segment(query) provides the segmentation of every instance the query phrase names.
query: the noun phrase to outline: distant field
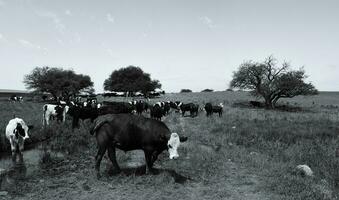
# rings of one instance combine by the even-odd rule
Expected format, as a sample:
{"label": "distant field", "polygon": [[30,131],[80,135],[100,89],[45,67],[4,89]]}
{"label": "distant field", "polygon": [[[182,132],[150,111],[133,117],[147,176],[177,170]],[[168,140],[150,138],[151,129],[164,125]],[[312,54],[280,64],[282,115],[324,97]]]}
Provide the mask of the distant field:
{"label": "distant field", "polygon": [[[77,155],[77,166],[85,166],[68,171],[64,171],[60,176],[50,176],[50,180],[43,182],[32,180],[26,180],[35,186],[22,185],[26,192],[39,199],[48,199],[54,197],[71,199],[80,197],[110,199],[256,199],[338,199],[339,189],[339,158],[335,156],[335,151],[339,144],[339,93],[324,92],[317,96],[283,99],[280,103],[303,108],[298,112],[289,112],[234,106],[241,102],[247,102],[254,99],[245,92],[215,92],[209,93],[168,94],[158,99],[152,99],[151,102],[166,100],[192,102],[202,105],[207,102],[211,102],[215,104],[224,103],[224,115],[220,118],[216,115],[210,118],[206,117],[204,112],[200,112],[198,118],[182,117],[177,113],[173,112],[163,120],[173,132],[188,136],[189,140],[179,150],[180,157],[178,161],[169,161],[165,152],[156,163],[156,167],[162,169],[173,169],[179,174],[192,179],[184,184],[175,183],[167,173],[155,176],[120,176],[107,177],[100,181],[96,180],[93,171],[93,158],[96,146],[94,138],[90,137],[87,132],[88,126],[83,124],[79,131],[72,135],[69,121],[63,126],[56,126],[48,130],[53,134],[71,134],[73,138],[78,136],[89,141],[88,148],[82,151],[81,156]],[[6,125],[13,115],[24,118],[26,122],[35,126],[31,134],[33,139],[46,133],[41,129],[42,113],[42,104],[31,102],[18,103],[0,102],[0,130],[2,134],[0,140],[1,149],[7,145],[4,136]],[[303,177],[295,171],[295,167],[300,164],[308,164],[316,174],[313,178]],[[76,182],[84,182],[90,187],[92,192],[87,192],[74,186],[70,178],[76,176]],[[77,144],[73,139],[69,144],[67,140],[61,140],[62,145],[70,147]],[[118,151],[119,163],[127,159],[124,153]],[[107,98],[106,100],[129,100],[132,98]],[[14,198],[21,197],[13,193]],[[37,174],[40,179],[45,176]],[[40,188],[39,192],[33,188]],[[104,100],[101,96],[98,101]]]}

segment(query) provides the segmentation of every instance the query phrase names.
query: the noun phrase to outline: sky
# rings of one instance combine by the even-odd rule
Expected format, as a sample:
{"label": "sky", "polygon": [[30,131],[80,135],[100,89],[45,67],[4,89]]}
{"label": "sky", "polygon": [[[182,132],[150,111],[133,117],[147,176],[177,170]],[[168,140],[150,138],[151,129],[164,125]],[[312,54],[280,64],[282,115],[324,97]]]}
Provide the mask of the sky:
{"label": "sky", "polygon": [[339,91],[339,0],[164,0],[97,0],[0,0],[0,89],[25,89],[22,78],[36,67],[46,66],[72,69],[77,73],[89,75],[94,83],[96,93],[103,92],[103,83],[114,70],[131,65],[140,67],[154,79],[159,80],[165,92],[177,92],[184,88],[199,91],[208,88],[220,91],[227,89],[233,73],[244,61],[252,60],[260,62],[271,55],[277,58],[279,64],[287,60],[291,65],[291,69],[304,68],[308,77],[307,81],[312,82],[319,91]]}

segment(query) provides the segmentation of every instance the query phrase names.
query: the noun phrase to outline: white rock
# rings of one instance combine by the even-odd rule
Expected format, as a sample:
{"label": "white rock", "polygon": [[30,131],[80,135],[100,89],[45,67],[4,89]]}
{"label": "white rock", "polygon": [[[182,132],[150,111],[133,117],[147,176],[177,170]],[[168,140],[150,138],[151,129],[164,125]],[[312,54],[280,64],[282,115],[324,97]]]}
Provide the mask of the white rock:
{"label": "white rock", "polygon": [[305,174],[307,176],[313,176],[313,172],[309,166],[305,164],[303,165],[298,165],[297,168],[299,170]]}
{"label": "white rock", "polygon": [[8,194],[8,192],[6,191],[0,191],[0,196],[7,196]]}

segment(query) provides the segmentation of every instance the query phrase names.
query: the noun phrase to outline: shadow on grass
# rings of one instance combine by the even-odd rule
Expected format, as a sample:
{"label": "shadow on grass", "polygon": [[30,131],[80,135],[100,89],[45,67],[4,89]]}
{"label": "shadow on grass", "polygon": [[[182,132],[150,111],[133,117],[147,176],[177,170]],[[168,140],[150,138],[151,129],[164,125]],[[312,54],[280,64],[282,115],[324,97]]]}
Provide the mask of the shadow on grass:
{"label": "shadow on grass", "polygon": [[[175,183],[183,184],[187,182],[189,180],[193,180],[189,177],[187,177],[182,175],[178,173],[174,170],[170,169],[161,169],[153,168],[152,175],[168,174],[169,175],[172,177]],[[127,176],[139,176],[146,175],[146,165],[144,165],[137,167],[121,168],[121,173]],[[117,175],[114,171],[110,170],[109,169],[108,173],[110,176]]]}
{"label": "shadow on grass", "polygon": [[266,106],[262,103],[260,102],[256,102],[259,104],[254,104],[254,106],[252,102],[252,104],[249,102],[246,101],[242,102],[236,102],[232,104],[232,107],[239,108],[244,108],[259,109],[274,110],[278,111],[293,112],[305,112],[310,113],[315,112],[311,110],[303,107],[295,106],[280,104],[276,105],[276,106],[274,109],[265,107]]}

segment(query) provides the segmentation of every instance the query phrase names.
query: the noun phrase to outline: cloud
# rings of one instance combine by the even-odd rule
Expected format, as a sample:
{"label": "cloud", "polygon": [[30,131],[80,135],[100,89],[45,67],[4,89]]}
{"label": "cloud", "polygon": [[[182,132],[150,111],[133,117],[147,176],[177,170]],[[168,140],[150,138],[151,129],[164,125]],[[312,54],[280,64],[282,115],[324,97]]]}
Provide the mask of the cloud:
{"label": "cloud", "polygon": [[212,29],[213,28],[217,27],[216,26],[213,21],[212,19],[207,16],[202,16],[204,17],[200,17],[199,19],[203,24]]}
{"label": "cloud", "polygon": [[73,34],[74,37],[73,42],[77,42],[77,43],[81,42],[81,37],[79,33],[77,33]]}
{"label": "cloud", "polygon": [[108,54],[112,57],[114,56],[114,53],[112,49],[108,48],[106,50]]}
{"label": "cloud", "polygon": [[41,17],[44,17],[50,19],[54,22],[55,28],[60,32],[58,33],[64,34],[66,28],[64,24],[63,24],[58,16],[54,13],[49,11],[44,11],[46,12],[37,12],[37,15]]}
{"label": "cloud", "polygon": [[70,10],[66,10],[65,13],[65,15],[70,16],[72,16],[73,15],[71,11]]}
{"label": "cloud", "polygon": [[48,49],[40,46],[41,45],[35,44],[27,40],[23,39],[19,39],[18,41],[22,46],[27,48],[34,49],[38,50],[43,51],[43,52],[45,55],[48,51]]}
{"label": "cloud", "polygon": [[106,18],[108,22],[113,23],[115,22],[115,18],[109,13],[107,15],[106,13]]}
{"label": "cloud", "polygon": [[0,42],[7,42],[7,40],[0,32]]}

